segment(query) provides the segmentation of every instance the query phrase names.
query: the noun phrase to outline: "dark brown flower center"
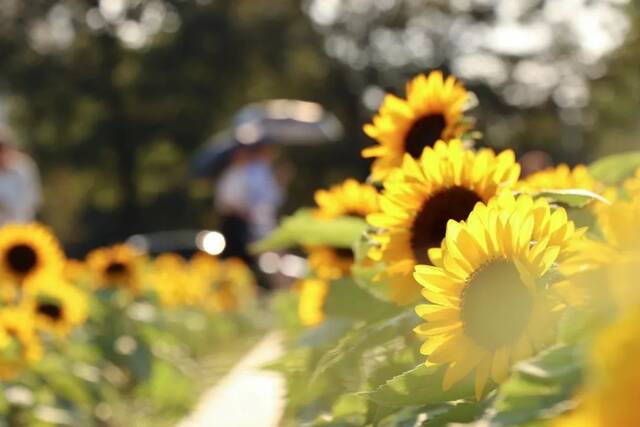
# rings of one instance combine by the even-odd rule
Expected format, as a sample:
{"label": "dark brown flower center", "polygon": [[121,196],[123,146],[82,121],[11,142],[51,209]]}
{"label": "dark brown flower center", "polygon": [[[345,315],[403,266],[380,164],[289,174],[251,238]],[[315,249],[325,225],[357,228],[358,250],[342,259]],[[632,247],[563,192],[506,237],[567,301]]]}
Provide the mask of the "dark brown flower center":
{"label": "dark brown flower center", "polygon": [[366,214],[365,216],[362,212],[352,211],[348,211],[344,213],[344,217],[345,216],[353,218],[363,219],[366,218]]}
{"label": "dark brown flower center", "polygon": [[483,200],[475,192],[463,187],[455,186],[438,192],[426,200],[416,216],[411,229],[411,237],[410,244],[417,264],[430,264],[427,252],[431,248],[440,246],[441,242],[445,235],[447,222],[451,219],[457,221],[466,220],[476,203]]}
{"label": "dark brown flower center", "polygon": [[533,307],[533,299],[530,291],[523,282],[517,269],[513,263],[502,258],[488,263],[474,273],[468,280],[462,293],[461,304],[461,316],[465,333],[479,345],[489,350],[495,350],[503,346],[514,345],[525,330],[530,319]]}
{"label": "dark brown flower center", "polygon": [[349,248],[335,248],[334,251],[336,255],[340,258],[345,259],[352,259],[353,257],[353,251]]}
{"label": "dark brown flower center", "polygon": [[62,318],[62,308],[60,305],[50,302],[42,302],[37,305],[37,312],[42,315],[46,316],[52,320],[57,321]]}
{"label": "dark brown flower center", "polygon": [[9,249],[6,254],[6,260],[9,267],[16,273],[21,275],[25,275],[32,271],[37,266],[38,258],[36,251],[30,246],[26,244],[17,244]]}
{"label": "dark brown flower center", "polygon": [[415,121],[405,136],[405,151],[410,154],[413,158],[419,158],[424,148],[428,146],[430,147],[434,145],[436,141],[442,138],[442,134],[446,127],[446,118],[441,114],[431,114],[422,117]]}
{"label": "dark brown flower center", "polygon": [[128,268],[126,264],[122,262],[111,262],[107,267],[105,271],[106,271],[107,276],[112,277],[119,277],[127,273]]}

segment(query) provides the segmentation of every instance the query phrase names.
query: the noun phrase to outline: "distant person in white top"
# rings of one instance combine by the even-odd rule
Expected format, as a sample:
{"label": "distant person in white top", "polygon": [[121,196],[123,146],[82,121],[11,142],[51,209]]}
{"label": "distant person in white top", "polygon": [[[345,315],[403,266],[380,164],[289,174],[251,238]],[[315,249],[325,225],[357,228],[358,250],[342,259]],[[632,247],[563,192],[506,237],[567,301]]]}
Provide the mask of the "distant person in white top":
{"label": "distant person in white top", "polygon": [[266,143],[261,143],[251,146],[240,147],[234,152],[230,163],[219,178],[215,190],[214,197],[216,208],[220,216],[219,228],[226,240],[226,247],[221,255],[225,258],[236,257],[243,259],[253,270],[260,286],[268,289],[272,286],[269,280],[258,269],[254,258],[249,252],[248,247],[251,243],[267,236],[277,225],[277,211],[283,200],[283,190],[275,175],[273,148]]}
{"label": "distant person in white top", "polygon": [[14,135],[8,128],[0,126],[0,225],[9,223],[33,221],[41,203],[41,190],[39,173],[36,164],[29,156],[18,149]]}
{"label": "distant person in white top", "polygon": [[277,224],[277,210],[283,199],[282,189],[276,179],[273,169],[273,154],[271,148],[266,145],[239,148],[233,155],[232,161],[219,178],[215,190],[214,196],[216,207],[221,217],[221,230],[227,239],[226,256],[236,256],[247,259],[246,246],[251,242],[261,239],[274,229]]}

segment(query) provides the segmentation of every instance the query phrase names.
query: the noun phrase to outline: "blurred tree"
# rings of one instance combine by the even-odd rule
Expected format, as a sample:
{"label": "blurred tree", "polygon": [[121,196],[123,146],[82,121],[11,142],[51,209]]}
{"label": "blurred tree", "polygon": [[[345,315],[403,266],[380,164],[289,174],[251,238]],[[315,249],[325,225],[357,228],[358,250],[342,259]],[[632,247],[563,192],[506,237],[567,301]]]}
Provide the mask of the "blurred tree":
{"label": "blurred tree", "polygon": [[486,136],[485,143],[497,147],[512,146],[524,151],[531,149],[546,149],[557,159],[574,162],[582,159],[589,148],[583,134],[584,108],[589,104],[589,82],[604,75],[608,58],[624,41],[629,32],[630,24],[623,2],[611,0],[575,0],[565,1],[543,0],[432,0],[426,1],[404,0],[306,0],[305,9],[318,31],[324,34],[326,53],[365,78],[362,82],[363,100],[372,109],[376,108],[384,91],[402,92],[402,84],[414,74],[436,68],[442,68],[465,80],[468,86],[477,94],[482,107],[478,110],[479,123]]}
{"label": "blurred tree", "polygon": [[[107,0],[68,0],[27,2],[2,0],[0,6],[0,83],[9,95],[11,117],[42,167],[48,197],[44,215],[68,241],[100,243],[159,228],[192,227],[199,222],[204,211],[187,208],[186,165],[190,152],[213,132],[225,126],[233,112],[247,102],[272,97],[296,97],[318,101],[340,109],[339,114],[352,116],[344,83],[322,51],[320,41],[295,0],[283,0],[265,3],[251,1]],[[357,149],[350,148],[350,155],[337,157],[346,162],[357,159]],[[328,151],[319,160],[330,161]]]}
{"label": "blurred tree", "polygon": [[630,34],[622,48],[616,51],[610,62],[607,73],[593,83],[592,92],[592,101],[587,111],[586,119],[587,129],[587,137],[593,145],[597,147],[595,154],[599,155],[640,149],[640,123],[637,110],[640,100],[640,0],[634,0],[629,5],[628,11],[632,27]]}
{"label": "blurred tree", "polygon": [[269,98],[291,97],[319,102],[337,114],[347,126],[344,142],[334,147],[287,149],[287,155],[299,168],[291,189],[287,212],[301,203],[311,203],[314,188],[328,185],[350,174],[363,178],[367,169],[358,152],[367,142],[360,128],[379,104],[385,91],[402,92],[402,83],[416,73],[439,67],[461,76],[477,94],[482,106],[476,113],[487,144],[497,147],[515,146],[520,152],[543,148],[557,159],[573,162],[587,158],[598,140],[617,140],[613,126],[637,127],[637,119],[629,119],[637,102],[638,51],[636,37],[630,37],[607,70],[607,60],[628,35],[631,23],[638,25],[637,13],[628,18],[620,1],[483,0],[274,0],[267,2],[241,0],[0,0],[0,93],[6,94],[10,118],[42,167],[46,196],[43,216],[67,242],[82,246],[106,243],[138,232],[215,224],[210,213],[210,183],[191,184],[188,179],[187,163],[193,149],[213,133],[226,127],[234,112],[248,102]]}

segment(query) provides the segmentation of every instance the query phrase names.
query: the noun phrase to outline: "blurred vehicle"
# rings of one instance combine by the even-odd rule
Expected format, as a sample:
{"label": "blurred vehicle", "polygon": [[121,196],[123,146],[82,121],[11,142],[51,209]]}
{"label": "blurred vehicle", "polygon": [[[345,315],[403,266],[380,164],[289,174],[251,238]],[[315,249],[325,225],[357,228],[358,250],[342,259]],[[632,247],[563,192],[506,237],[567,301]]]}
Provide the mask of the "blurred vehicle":
{"label": "blurred vehicle", "polygon": [[211,255],[219,255],[225,249],[226,241],[224,237],[220,232],[212,230],[172,230],[143,234],[139,234],[133,235],[127,239],[127,243],[134,247],[139,251],[153,255],[170,252],[179,254],[188,257],[199,251],[207,253]]}
{"label": "blurred vehicle", "polygon": [[232,129],[215,135],[193,156],[191,167],[192,176],[200,177],[215,176],[228,166],[232,158],[234,152],[243,147],[259,144],[275,144],[299,146],[320,144],[339,141],[343,134],[343,128],[337,117],[318,104],[304,101],[283,99],[281,100],[271,100],[247,105],[234,116]]}

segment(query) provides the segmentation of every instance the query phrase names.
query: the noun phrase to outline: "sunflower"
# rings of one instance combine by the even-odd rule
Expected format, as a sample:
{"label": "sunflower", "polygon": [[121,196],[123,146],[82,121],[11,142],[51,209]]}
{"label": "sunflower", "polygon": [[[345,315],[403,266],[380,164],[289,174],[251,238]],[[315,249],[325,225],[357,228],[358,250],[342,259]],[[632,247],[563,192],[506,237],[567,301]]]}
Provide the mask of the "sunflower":
{"label": "sunflower", "polygon": [[206,296],[207,292],[207,284],[202,276],[197,276],[193,274],[188,263],[179,255],[171,253],[166,253],[159,256],[154,260],[150,270],[151,274],[150,281],[153,285],[160,302],[164,307],[173,308],[198,305]]}
{"label": "sunflower", "polygon": [[552,427],[608,427],[612,426],[629,427],[640,425],[640,413],[637,409],[638,394],[640,396],[640,368],[637,362],[640,355],[640,311],[636,308],[626,314],[620,319],[600,332],[592,346],[587,365],[587,376],[586,387],[579,396],[580,404],[576,410],[552,422]]}
{"label": "sunflower", "polygon": [[299,285],[300,291],[299,297],[298,314],[300,321],[303,326],[315,326],[321,323],[325,317],[323,309],[329,289],[329,283],[323,280],[314,278],[309,278],[301,281]]}
{"label": "sunflower", "polygon": [[80,284],[85,287],[86,282],[90,280],[90,274],[85,263],[79,260],[75,259],[67,259],[64,266],[64,270],[63,274],[66,279],[71,282],[75,284]]}
{"label": "sunflower", "polygon": [[[315,193],[315,200],[318,206],[316,210],[316,216],[321,219],[332,219],[343,216],[350,216],[364,219],[368,215],[379,210],[378,200],[379,196],[376,188],[367,184],[360,183],[354,179],[347,179],[342,183],[332,187],[328,190],[320,190]],[[326,280],[333,280],[349,274],[355,256],[350,248],[335,248],[327,246],[318,245],[305,247],[309,255],[308,259],[311,270],[320,278]]]}
{"label": "sunflower", "polygon": [[[528,176],[516,184],[515,189],[529,193],[535,193],[546,190],[556,190],[579,189],[587,190],[600,195],[608,199],[613,199],[615,196],[615,190],[607,187],[595,179],[590,173],[588,169],[585,165],[578,165],[571,169],[567,164],[561,164],[555,167],[551,167],[532,174]],[[593,202],[589,206],[595,209],[600,207],[603,203]]]}
{"label": "sunflower", "polygon": [[233,283],[238,284],[238,289],[242,288],[242,290],[248,296],[253,294],[255,290],[256,282],[254,275],[248,265],[240,258],[227,258],[222,264],[222,274],[224,279]]}
{"label": "sunflower", "polygon": [[623,186],[629,195],[636,195],[640,194],[640,168],[638,168],[633,176],[624,181]]}
{"label": "sunflower", "polygon": [[308,252],[308,264],[310,269],[316,276],[325,280],[334,280],[349,274],[352,265],[354,261],[354,256],[352,250],[347,248],[335,248],[327,246],[308,246],[304,249]]}
{"label": "sunflower", "polygon": [[567,164],[561,164],[555,167],[550,167],[532,174],[528,176],[518,183],[517,187],[520,189],[526,189],[532,191],[537,191],[555,189],[584,189],[596,192],[604,187],[592,177],[585,165],[579,165],[571,169]]}
{"label": "sunflower", "polygon": [[517,181],[520,169],[513,152],[508,150],[496,155],[491,149],[482,149],[477,152],[465,149],[461,141],[455,140],[446,143],[440,140],[433,148],[427,147],[418,161],[406,155],[402,166],[384,181],[384,192],[380,200],[381,212],[372,214],[367,217],[370,224],[381,230],[371,238],[377,245],[368,253],[371,258],[385,262],[390,280],[392,300],[400,304],[413,303],[419,296],[419,289],[412,277],[415,264],[429,264],[428,249],[439,247],[444,236],[448,219],[465,220],[477,202],[486,202],[502,189],[508,188]]}
{"label": "sunflower", "polygon": [[549,294],[539,283],[558,260],[570,241],[578,236],[573,225],[562,208],[553,212],[544,199],[535,200],[525,195],[515,198],[510,194],[505,193],[487,205],[478,203],[465,222],[449,221],[446,236],[441,247],[437,265],[417,265],[414,277],[424,288],[421,293],[430,303],[417,306],[416,311],[426,322],[416,328],[414,332],[427,339],[420,349],[427,357],[427,364],[448,365],[443,380],[443,389],[448,389],[475,369],[475,395],[479,400],[489,378],[498,383],[505,379],[512,364],[529,356],[542,347],[553,337],[554,303]]}
{"label": "sunflower", "polygon": [[36,223],[28,224],[11,224],[3,226],[0,230],[0,273],[4,278],[13,282],[21,283],[26,278],[47,271],[53,274],[61,274],[64,266],[64,254],[55,236],[45,227]]}
{"label": "sunflower", "polygon": [[222,263],[221,274],[213,284],[213,291],[212,298],[217,312],[231,312],[235,311],[254,300],[256,295],[256,285],[255,278],[250,269],[241,259],[235,258],[229,258]]}
{"label": "sunflower", "polygon": [[40,330],[53,333],[63,338],[74,328],[80,325],[86,320],[88,312],[88,298],[84,292],[60,278],[49,275],[40,275],[29,279],[29,283],[25,286],[27,290],[26,297],[23,303],[26,311],[30,311],[36,320],[36,328]]}
{"label": "sunflower", "polygon": [[318,190],[315,194],[315,201],[318,207],[316,212],[318,216],[322,218],[331,219],[343,216],[353,216],[363,218],[369,214],[378,210],[378,191],[374,186],[361,183],[351,177],[340,184],[334,186],[327,190]]}
{"label": "sunflower", "polygon": [[635,193],[630,193],[628,199],[619,199],[609,206],[606,206],[598,210],[597,215],[598,224],[607,242],[613,246],[621,250],[640,250],[640,227],[638,227],[638,218],[640,218],[640,192]]}
{"label": "sunflower", "polygon": [[139,291],[141,287],[141,266],[142,256],[132,247],[125,244],[114,245],[114,246],[95,249],[87,255],[86,262],[89,268],[93,273],[97,281],[98,286],[103,287],[119,287],[126,288],[135,292]]}
{"label": "sunflower", "polygon": [[0,308],[0,379],[7,380],[16,376],[21,370],[29,365],[38,361],[42,356],[42,347],[37,335],[35,327],[35,320],[31,313],[21,308],[14,307]]}
{"label": "sunflower", "polygon": [[175,253],[163,253],[156,257],[153,262],[153,268],[157,269],[170,268],[177,268],[186,267],[186,262],[184,258],[180,255]]}
{"label": "sunflower", "polygon": [[439,140],[447,140],[460,137],[470,127],[462,121],[464,109],[470,96],[461,83],[451,76],[444,79],[442,72],[433,70],[428,76],[420,75],[416,77],[407,84],[407,99],[403,99],[390,94],[386,96],[378,113],[373,119],[373,123],[364,125],[364,132],[380,144],[364,149],[362,155],[366,158],[376,158],[372,166],[372,177],[376,180],[384,179],[393,168],[400,166],[405,153],[416,159],[420,157],[424,148],[432,146]]}
{"label": "sunflower", "polygon": [[205,280],[211,282],[220,274],[221,266],[220,260],[216,257],[203,252],[199,252],[192,256],[189,262],[189,268],[194,275],[201,277]]}
{"label": "sunflower", "polygon": [[605,241],[586,239],[574,242],[570,247],[570,255],[566,261],[562,263],[559,270],[564,278],[552,287],[568,304],[595,309],[603,313],[612,313],[618,307],[623,307],[640,302],[640,291],[636,285],[637,278],[640,273],[640,231],[637,226],[637,219],[640,215],[640,193],[629,194],[629,199],[617,199],[612,204],[600,207],[596,212],[599,226]]}

